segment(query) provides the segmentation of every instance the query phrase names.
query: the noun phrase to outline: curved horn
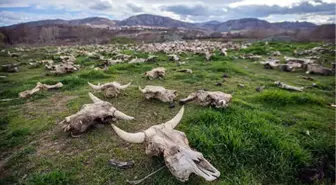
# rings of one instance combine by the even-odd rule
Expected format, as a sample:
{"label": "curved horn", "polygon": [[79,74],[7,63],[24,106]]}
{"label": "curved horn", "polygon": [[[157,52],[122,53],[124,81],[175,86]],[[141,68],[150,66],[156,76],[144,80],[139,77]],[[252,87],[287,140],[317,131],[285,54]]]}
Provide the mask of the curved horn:
{"label": "curved horn", "polygon": [[140,85],[138,88],[142,93],[145,93],[144,89],[141,89]]}
{"label": "curved horn", "polygon": [[122,130],[113,124],[112,125],[112,126],[114,130],[117,134],[120,137],[124,140],[131,143],[143,143],[145,140],[145,133],[141,132],[135,133],[128,133]]}
{"label": "curved horn", "polygon": [[127,120],[132,120],[135,118],[130,116],[129,116],[117,110],[115,110],[114,115],[115,117],[120,119]]}
{"label": "curved horn", "polygon": [[91,93],[89,91],[88,95],[89,94],[91,100],[95,103],[104,102],[98,98]]}
{"label": "curved horn", "polygon": [[89,87],[90,86],[95,90],[100,90],[101,88],[100,84],[96,85],[94,85],[89,82],[88,83]]}
{"label": "curved horn", "polygon": [[125,85],[123,85],[118,88],[123,89],[124,89],[131,85],[131,82]]}
{"label": "curved horn", "polygon": [[166,128],[170,129],[174,129],[178,124],[181,120],[184,112],[184,106],[182,106],[182,108],[180,110],[174,118],[170,120],[165,123],[164,124]]}

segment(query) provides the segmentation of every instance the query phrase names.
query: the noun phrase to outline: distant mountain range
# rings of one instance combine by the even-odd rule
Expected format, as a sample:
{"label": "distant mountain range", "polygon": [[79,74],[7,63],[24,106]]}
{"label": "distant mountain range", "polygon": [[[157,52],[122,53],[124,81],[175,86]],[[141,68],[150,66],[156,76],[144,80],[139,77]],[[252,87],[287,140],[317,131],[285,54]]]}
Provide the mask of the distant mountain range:
{"label": "distant mountain range", "polygon": [[92,17],[83,19],[69,20],[63,20],[59,19],[51,20],[44,20],[24,23],[8,26],[9,27],[14,27],[20,25],[34,26],[55,25],[84,25],[92,27],[105,28],[115,28],[125,26],[138,26],[155,27],[174,28],[199,29],[210,31],[219,32],[238,31],[242,30],[257,29],[291,29],[289,30],[298,29],[310,29],[318,27],[315,24],[307,22],[284,22],[272,23],[254,18],[248,18],[233,20],[222,22],[216,21],[212,21],[201,23],[193,23],[185,22],[162,16],[147,14],[142,14],[140,15],[132,16],[122,21],[112,20],[106,18],[96,17]]}

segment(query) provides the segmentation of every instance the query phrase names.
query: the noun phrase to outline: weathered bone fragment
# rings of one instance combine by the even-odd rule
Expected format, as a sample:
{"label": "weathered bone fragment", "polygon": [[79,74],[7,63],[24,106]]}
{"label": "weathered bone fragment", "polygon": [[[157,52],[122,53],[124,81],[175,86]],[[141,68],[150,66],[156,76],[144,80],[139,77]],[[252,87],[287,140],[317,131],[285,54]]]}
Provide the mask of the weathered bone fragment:
{"label": "weathered bone fragment", "polygon": [[65,118],[60,124],[63,125],[63,130],[66,132],[70,132],[72,136],[78,135],[84,132],[88,129],[96,124],[107,123],[111,121],[117,121],[117,119],[128,120],[133,120],[134,118],[123,113],[118,110],[110,103],[106,101],[101,100],[89,92],[90,99],[94,102],[90,104],[84,104],[81,109],[81,110],[74,114]]}
{"label": "weathered bone fragment", "polygon": [[162,67],[157,67],[159,68],[155,68],[150,71],[145,72],[145,77],[149,79],[162,78],[165,76],[166,69]]}
{"label": "weathered bone fragment", "polygon": [[95,85],[94,85],[89,82],[88,81],[88,85],[92,87],[94,90],[103,92],[104,96],[107,97],[117,97],[120,92],[120,90],[124,90],[125,89],[129,86],[132,84],[130,83],[129,83],[125,85],[121,85],[120,83],[116,82],[111,82],[100,85],[101,84]]}
{"label": "weathered bone fragment", "polygon": [[184,112],[184,108],[183,106],[175,117],[169,121],[165,123],[153,126],[142,132],[134,133],[128,133],[122,130],[116,126],[112,124],[113,128],[119,137],[128,142],[135,143],[145,143],[146,147],[146,154],[154,156],[159,156],[163,155],[166,165],[171,173],[179,180],[183,182],[187,181],[191,173],[193,173],[204,178],[204,179],[208,181],[212,181],[216,179],[220,176],[220,172],[214,167],[204,158],[202,153],[196,151],[190,148],[188,140],[184,132],[179,131],[174,129],[178,124],[181,120]]}
{"label": "weathered bone fragment", "polygon": [[132,59],[129,63],[131,64],[140,63],[144,63],[146,60],[142,58],[134,58],[136,59]]}
{"label": "weathered bone fragment", "polygon": [[205,59],[208,61],[210,61],[213,55],[208,51],[206,52],[205,53]]}
{"label": "weathered bone fragment", "polygon": [[289,90],[302,92],[304,88],[305,87],[297,87],[285,84],[279,81],[277,81],[273,83],[275,84],[279,87],[283,89],[285,89]]}
{"label": "weathered bone fragment", "polygon": [[308,63],[307,68],[306,74],[316,74],[325,75],[329,75],[333,74],[333,70],[316,64],[309,64]]}
{"label": "weathered bone fragment", "polygon": [[195,92],[190,94],[188,97],[179,101],[182,104],[184,104],[190,101],[196,101],[196,103],[201,105],[204,106],[214,106],[217,108],[223,108],[228,107],[232,99],[232,95],[231,94],[227,94],[219,91],[214,91],[214,92],[202,90],[199,90]]}
{"label": "weathered bone fragment", "polygon": [[144,94],[146,99],[150,99],[152,98],[157,99],[163,102],[173,102],[177,95],[177,91],[175,90],[171,90],[163,88],[165,87],[157,86],[149,86],[151,85],[147,86],[143,89],[139,86],[139,90]]}
{"label": "weathered bone fragment", "polygon": [[281,56],[281,52],[279,51],[275,51],[270,54],[273,56]]}
{"label": "weathered bone fragment", "polygon": [[2,71],[7,72],[11,72],[11,73],[15,72],[19,72],[19,67],[17,67],[21,64],[17,63],[15,64],[8,64],[2,65]]}
{"label": "weathered bone fragment", "polygon": [[151,55],[149,56],[148,57],[145,61],[146,62],[156,62],[158,58],[158,56]]}
{"label": "weathered bone fragment", "polygon": [[183,72],[192,74],[194,72],[190,69],[181,69],[177,71],[179,72]]}
{"label": "weathered bone fragment", "polygon": [[52,65],[48,64],[45,65],[48,70],[50,70],[51,75],[52,74],[56,74],[56,75],[60,74],[71,73],[75,71],[79,70],[79,66],[77,65],[72,64],[74,63],[69,62],[68,63],[64,63]]}
{"label": "weathered bone fragment", "polygon": [[43,84],[39,82],[38,82],[36,86],[36,87],[32,88],[34,89],[24,91],[20,93],[19,92],[19,97],[24,98],[32,96],[33,94],[42,90],[48,90],[55,89],[63,87],[63,84],[60,82],[56,83],[58,84],[52,85]]}
{"label": "weathered bone fragment", "polygon": [[172,55],[168,55],[169,60],[171,61],[175,61],[175,62],[180,60],[180,58],[175,54],[170,54]]}
{"label": "weathered bone fragment", "polygon": [[265,62],[261,62],[261,64],[263,64],[265,69],[273,69],[278,68],[280,64],[280,60],[269,60]]}
{"label": "weathered bone fragment", "polygon": [[225,56],[229,55],[227,53],[227,48],[222,48],[221,51],[221,55]]}
{"label": "weathered bone fragment", "polygon": [[68,55],[70,56],[60,56],[60,58],[62,61],[62,63],[75,63],[76,62],[76,58],[72,55]]}

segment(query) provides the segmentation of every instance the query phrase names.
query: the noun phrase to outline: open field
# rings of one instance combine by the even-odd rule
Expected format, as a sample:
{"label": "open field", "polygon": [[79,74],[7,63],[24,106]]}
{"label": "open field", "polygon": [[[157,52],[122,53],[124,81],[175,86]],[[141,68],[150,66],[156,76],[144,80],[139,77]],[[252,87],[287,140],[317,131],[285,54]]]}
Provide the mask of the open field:
{"label": "open field", "polygon": [[[76,58],[76,63],[81,65],[81,70],[67,75],[45,76],[46,70],[43,66],[34,68],[22,64],[18,73],[0,73],[8,78],[0,78],[0,99],[15,99],[0,102],[0,184],[88,184],[93,185],[126,184],[126,180],[139,179],[154,171],[164,165],[163,157],[146,156],[144,144],[130,144],[120,139],[109,124],[89,130],[78,138],[71,138],[68,133],[64,133],[58,123],[66,117],[77,112],[83,104],[91,103],[87,92],[91,92],[102,99],[110,102],[121,111],[136,118],[131,121],[120,121],[115,125],[129,132],[141,131],[151,126],[171,119],[180,109],[180,105],[175,101],[175,108],[170,109],[169,104],[154,100],[145,100],[137,86],[158,85],[178,91],[178,99],[184,98],[196,90],[203,89],[214,91],[221,91],[232,94],[233,99],[229,107],[221,110],[189,103],[185,105],[185,114],[177,129],[186,133],[191,147],[202,153],[222,174],[215,182],[207,182],[195,175],[191,176],[188,182],[182,183],[175,179],[166,168],[146,180],[143,184],[158,184],[162,185],[185,184],[305,184],[304,177],[321,176],[314,183],[321,184],[331,184],[335,182],[335,109],[328,104],[335,104],[335,76],[308,75],[303,71],[288,72],[264,69],[262,65],[251,60],[240,59],[236,56],[247,53],[259,54],[266,58],[273,51],[280,51],[283,55],[276,58],[283,60],[283,56],[292,56],[294,50],[302,50],[312,48],[322,43],[270,43],[266,46],[262,41],[239,51],[228,50],[228,56],[221,56],[217,53],[210,62],[205,61],[204,57],[187,53],[180,56],[185,65],[178,66],[162,53],[157,53],[158,63],[118,64],[111,66],[105,71],[96,71],[91,67],[97,60],[82,56]],[[104,98],[101,93],[93,91],[86,83],[90,82],[95,84],[116,81],[122,84],[133,82],[118,98]],[[37,82],[52,84],[62,82],[65,86],[58,90],[38,93],[27,99],[18,99],[18,93],[35,87]],[[38,60],[51,58],[53,54],[47,54],[44,48],[37,48],[25,53],[19,58],[23,64],[30,59]],[[167,74],[163,80],[148,80],[142,77],[145,72],[159,66],[167,68]],[[316,82],[317,87],[307,88],[302,92],[292,92],[281,89],[274,85],[274,81],[280,81],[290,85],[307,87]],[[113,158],[120,160],[132,160],[136,163],[133,168],[125,170],[111,166],[108,161]],[[335,60],[335,52],[321,54],[325,66],[330,66]],[[15,63],[17,59],[9,57],[4,53],[0,53],[0,64]],[[145,58],[148,54],[124,49],[122,53]],[[178,68],[188,68],[193,70],[193,74],[177,72]],[[265,90],[261,92],[256,91],[257,86],[265,86]],[[314,78],[313,82],[301,77],[310,76]],[[223,86],[214,86],[218,82],[222,82]],[[230,78],[223,78],[225,72]],[[244,88],[237,85],[244,84]]]}

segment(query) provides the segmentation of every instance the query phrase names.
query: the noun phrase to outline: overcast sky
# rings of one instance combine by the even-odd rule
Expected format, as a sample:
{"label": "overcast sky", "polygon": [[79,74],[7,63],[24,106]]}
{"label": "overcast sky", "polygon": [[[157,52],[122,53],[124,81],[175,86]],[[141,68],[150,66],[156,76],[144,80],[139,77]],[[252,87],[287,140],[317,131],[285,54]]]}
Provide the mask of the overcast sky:
{"label": "overcast sky", "polygon": [[158,0],[68,0],[0,0],[0,26],[9,25],[24,22],[48,19],[63,19],[67,20],[90,17],[94,16],[105,17],[110,19],[121,20],[137,14],[153,14],[165,16],[184,21],[193,22],[201,22],[213,20],[222,21],[243,18],[258,18],[272,22],[291,21],[308,21],[318,24],[335,23],[335,0],[235,0],[172,0],[170,1]]}

